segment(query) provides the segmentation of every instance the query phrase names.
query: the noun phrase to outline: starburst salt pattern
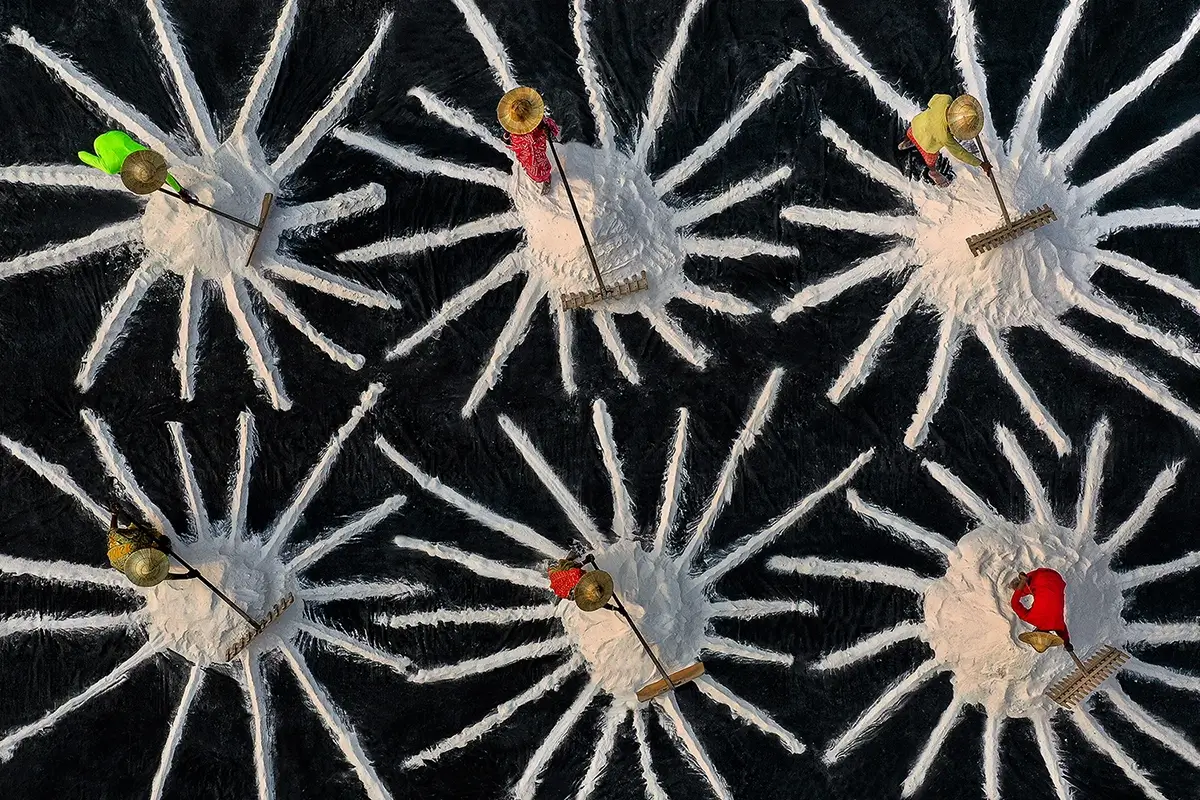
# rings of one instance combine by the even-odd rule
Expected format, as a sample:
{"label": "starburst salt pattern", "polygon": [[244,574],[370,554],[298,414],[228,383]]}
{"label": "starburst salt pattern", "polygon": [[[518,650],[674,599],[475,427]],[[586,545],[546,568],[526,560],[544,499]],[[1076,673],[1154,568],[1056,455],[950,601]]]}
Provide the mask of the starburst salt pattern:
{"label": "starburst salt pattern", "polygon": [[[374,528],[405,504],[405,497],[397,494],[299,548],[287,548],[288,541],[330,475],[346,442],[377,401],[384,387],[373,383],[327,445],[286,508],[266,531],[252,531],[247,522],[248,491],[257,448],[254,418],[248,411],[239,416],[237,461],[231,474],[227,519],[210,521],[180,423],[168,423],[179,467],[181,488],[188,512],[188,529],[179,533],[139,485],[105,422],[88,410],[81,414],[107,472],[145,521],[171,538],[176,552],[258,620],[289,593],[296,601],[230,662],[229,647],[249,631],[247,623],[198,580],[170,581],[139,591],[118,571],[65,562],[43,562],[0,555],[0,572],[37,578],[55,585],[75,585],[141,598],[143,606],[129,613],[79,616],[31,615],[0,618],[0,636],[43,633],[67,637],[125,632],[146,641],[135,653],[103,677],[40,718],[16,728],[0,738],[0,761],[11,759],[20,744],[48,730],[94,698],[118,686],[144,664],[166,664],[159,656],[169,651],[186,658],[192,666],[148,793],[153,800],[163,797],[178,748],[205,681],[214,671],[231,676],[242,685],[252,725],[254,766],[259,800],[275,797],[275,774],[272,766],[275,719],[268,698],[263,666],[269,661],[281,661],[289,667],[317,718],[321,721],[372,800],[386,800],[392,796],[377,775],[354,730],[307,664],[300,642],[318,642],[336,652],[405,673],[411,669],[411,661],[384,652],[321,621],[319,608],[327,602],[410,597],[425,593],[425,587],[400,580],[369,580],[316,584],[303,574],[326,556]],[[0,436],[1,447],[74,501],[97,522],[96,550],[102,549],[110,517],[105,508],[88,496],[61,465],[50,463],[22,443]]]}
{"label": "starburst salt pattern", "polygon": [[[127,324],[151,286],[171,273],[184,279],[174,363],[180,378],[180,396],[191,401],[195,396],[203,316],[208,294],[219,294],[232,317],[247,354],[250,371],[277,410],[291,408],[274,345],[254,303],[255,294],[332,360],[357,371],[365,361],[317,330],[275,281],[279,278],[352,303],[379,308],[398,308],[399,302],[388,294],[295,260],[284,243],[334,223],[378,209],[384,202],[384,189],[376,183],[319,201],[288,205],[287,179],[303,166],[325,134],[338,122],[366,79],[393,19],[389,12],[378,20],[372,41],[355,65],[285,149],[269,162],[257,136],[264,109],[274,90],[297,16],[298,0],[286,0],[270,43],[227,140],[219,141],[213,119],[186,58],[181,40],[161,0],[146,0],[161,54],[190,129],[182,138],[166,133],[141,112],[98,83],[69,58],[40,43],[24,30],[13,28],[7,41],[26,51],[50,71],[51,75],[103,116],[167,157],[173,174],[203,202],[257,225],[265,192],[274,193],[276,204],[251,259],[251,230],[156,192],[146,198],[140,218],[109,226],[75,240],[0,262],[0,279],[58,268],[98,253],[129,246],[141,262],[104,311],[97,333],[83,360],[75,383],[85,392],[93,386],[102,367],[125,334]],[[30,186],[125,192],[120,180],[83,165],[20,165],[0,168],[0,181]]]}
{"label": "starburst salt pattern", "polygon": [[[819,672],[846,669],[904,641],[921,640],[929,646],[933,655],[891,686],[823,753],[825,763],[837,763],[868,738],[884,731],[887,718],[914,692],[941,673],[950,674],[954,697],[941,716],[902,786],[905,798],[915,794],[925,783],[950,732],[962,718],[966,705],[980,706],[987,716],[983,737],[983,791],[988,800],[1001,799],[1001,731],[1010,720],[1029,721],[1058,799],[1069,800],[1070,789],[1052,719],[1066,717],[1096,750],[1110,759],[1148,798],[1165,799],[1134,759],[1101,726],[1090,711],[1091,699],[1069,712],[1044,695],[1050,685],[1074,667],[1065,653],[1053,648],[1041,656],[1015,638],[1030,628],[1011,611],[1009,583],[1019,572],[1048,567],[1061,573],[1067,585],[1067,621],[1075,647],[1086,652],[1104,644],[1133,649],[1200,640],[1200,622],[1157,623],[1126,620],[1124,592],[1200,567],[1200,550],[1163,564],[1116,570],[1110,563],[1143,527],[1174,485],[1183,462],[1172,464],[1159,473],[1135,510],[1104,539],[1097,524],[1110,427],[1104,420],[1095,427],[1090,440],[1073,524],[1059,521],[1028,457],[1007,429],[997,427],[998,445],[1025,490],[1031,509],[1027,520],[1008,520],[944,466],[931,461],[922,462],[930,475],[973,518],[975,527],[955,542],[847,491],[850,508],[915,551],[932,554],[945,564],[944,574],[933,578],[890,565],[799,557],[773,557],[767,565],[777,572],[829,577],[897,587],[920,597],[923,621],[906,621],[826,656],[813,665]],[[1184,735],[1129,698],[1116,678],[1109,678],[1098,691],[1135,727],[1196,768],[1200,768],[1200,752]],[[1133,658],[1123,668],[1124,679],[1152,680],[1185,691],[1200,692],[1200,677]]]}
{"label": "starburst salt pattern", "polygon": [[[1095,207],[1113,191],[1200,132],[1199,114],[1084,185],[1073,185],[1069,176],[1080,155],[1126,108],[1180,59],[1200,28],[1200,15],[1194,17],[1182,36],[1139,75],[1096,106],[1074,132],[1056,149],[1044,150],[1039,131],[1046,100],[1053,95],[1066,50],[1080,22],[1085,0],[1069,0],[1007,139],[1001,142],[989,119],[981,138],[997,167],[995,174],[1011,213],[1050,204],[1059,221],[973,258],[965,239],[1003,224],[992,188],[983,173],[963,166],[948,190],[914,181],[854,140],[831,119],[822,119],[821,131],[858,170],[892,190],[900,204],[895,212],[875,213],[798,206],[784,209],[782,217],[797,224],[890,237],[895,246],[803,291],[773,312],[776,322],[826,302],[863,283],[887,277],[904,283],[828,392],[838,403],[868,378],[900,321],[919,306],[931,308],[941,320],[938,342],[926,385],[903,441],[910,447],[920,446],[947,394],[950,373],[965,335],[972,334],[985,346],[1004,380],[1012,387],[1029,417],[1062,455],[1070,450],[1069,439],[1022,375],[1005,342],[1005,333],[1014,328],[1036,328],[1071,353],[1125,383],[1199,430],[1200,414],[1178,399],[1161,381],[1062,323],[1061,316],[1077,308],[1157,347],[1192,366],[1200,366],[1200,354],[1186,340],[1146,324],[1102,294],[1090,280],[1100,264],[1147,283],[1200,312],[1200,291],[1186,282],[1100,245],[1114,232],[1137,227],[1200,227],[1200,210],[1175,207],[1139,208],[1096,214]],[[803,0],[813,26],[846,67],[865,81],[875,95],[905,125],[921,110],[917,103],[887,82],[815,0]],[[955,56],[967,90],[989,110],[986,77],[976,53],[977,28],[970,0],[953,0],[951,7]]]}
{"label": "starburst salt pattern", "polygon": [[[792,169],[783,166],[751,177],[691,206],[669,200],[671,193],[720,153],[752,115],[779,93],[794,69],[808,58],[797,50],[764,76],[756,90],[699,147],[656,178],[648,174],[647,163],[671,104],[672,88],[693,20],[707,0],[690,0],[655,77],[645,118],[630,153],[617,143],[607,96],[589,40],[590,19],[584,0],[573,0],[572,19],[580,69],[597,131],[598,147],[568,142],[557,147],[606,282],[611,285],[646,271],[650,289],[579,311],[589,315],[617,369],[632,384],[640,383],[640,372],[624,346],[614,320],[619,315],[639,314],[686,362],[703,369],[712,353],[691,338],[665,307],[675,299],[722,314],[741,316],[759,311],[752,303],[691,281],[683,271],[688,255],[734,258],[762,255],[784,258],[799,254],[795,248],[744,237],[710,237],[691,232],[694,226],[789,179]],[[433,250],[481,236],[517,230],[524,232],[524,244],[497,263],[488,274],[446,302],[425,325],[395,345],[388,358],[404,357],[469,310],[489,292],[524,273],[526,284],[462,410],[465,417],[473,414],[486,394],[498,383],[506,361],[523,339],[542,300],[547,298],[556,323],[560,372],[565,392],[575,394],[574,312],[563,310],[560,295],[598,288],[557,169],[550,194],[542,196],[514,159],[511,173],[430,158],[363,133],[341,129],[334,133],[344,142],[415,174],[437,174],[506,192],[514,209],[451,228],[392,239],[340,254],[341,260],[362,262]],[[453,0],[486,56],[501,93],[518,86],[513,66],[497,33],[472,0]],[[411,91],[428,113],[512,158],[503,141],[465,110],[453,106],[423,87]]]}
{"label": "starburst salt pattern", "polygon": [[[816,610],[806,601],[720,598],[717,586],[724,575],[753,557],[806,517],[822,499],[847,484],[873,455],[866,451],[836,476],[755,533],[716,553],[708,537],[736,488],[739,468],[771,416],[784,372],[775,369],[764,384],[728,454],[702,513],[692,523],[681,523],[679,513],[686,477],[689,413],[681,408],[663,481],[662,498],[656,518],[643,528],[638,524],[632,489],[624,475],[611,418],[603,401],[594,402],[593,418],[599,453],[610,482],[614,512],[610,533],[603,531],[524,432],[507,417],[500,417],[501,428],[574,527],[569,547],[594,554],[598,565],[613,575],[617,594],[670,671],[704,658],[790,666],[793,657],[716,634],[710,629],[714,618],[747,619],[786,613],[813,614]],[[432,762],[487,735],[527,705],[556,690],[582,668],[589,681],[545,737],[515,786],[514,796],[533,797],[547,765],[586,710],[598,701],[604,706],[602,729],[577,797],[583,800],[594,794],[603,771],[611,765],[617,733],[631,716],[648,797],[666,798],[652,765],[647,740],[647,719],[657,717],[671,735],[676,747],[698,767],[715,797],[730,798],[729,788],[671,693],[660,695],[648,705],[637,703],[636,689],[659,676],[625,621],[610,610],[585,613],[569,602],[554,606],[543,560],[563,558],[567,549],[532,528],[502,516],[429,476],[381,437],[376,440],[381,450],[423,489],[533,555],[521,567],[490,560],[457,546],[398,536],[397,546],[464,566],[480,576],[543,592],[547,602],[527,607],[448,609],[386,617],[380,620],[395,627],[443,624],[508,625],[557,617],[562,629],[544,640],[449,665],[416,668],[411,680],[428,683],[463,680],[524,660],[559,655],[566,659],[527,691],[507,701],[474,724],[418,753],[405,763],[410,767]],[[705,673],[693,683],[700,692],[744,722],[777,739],[791,753],[803,753],[804,745],[768,715]]]}

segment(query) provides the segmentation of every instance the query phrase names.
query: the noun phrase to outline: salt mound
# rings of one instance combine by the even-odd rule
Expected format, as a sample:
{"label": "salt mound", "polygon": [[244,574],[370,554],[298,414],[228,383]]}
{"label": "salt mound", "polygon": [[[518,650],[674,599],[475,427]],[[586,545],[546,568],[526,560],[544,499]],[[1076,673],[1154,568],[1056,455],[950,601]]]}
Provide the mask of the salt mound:
{"label": "salt mound", "polygon": [[976,257],[972,256],[965,239],[1003,225],[1000,208],[988,178],[963,164],[950,188],[915,192],[918,224],[912,263],[922,265],[917,275],[925,295],[933,299],[944,310],[973,324],[984,323],[998,329],[1034,325],[1043,308],[1058,316],[1073,306],[1068,300],[1066,278],[1083,285],[1096,269],[1094,250],[1095,232],[1086,228],[1064,176],[1035,174],[1030,169],[1017,177],[1012,170],[998,169],[994,171],[1011,218],[1049,203],[1060,220]]}
{"label": "salt mound", "polygon": [[[218,281],[232,271],[241,271],[248,255],[254,231],[160,192],[147,196],[147,204],[141,219],[142,233],[148,260],[182,276],[195,269],[202,277]],[[252,224],[258,224],[264,194],[275,189],[267,176],[247,165],[243,157],[228,144],[195,165],[171,164],[171,174],[202,202]],[[271,215],[258,246],[261,253],[273,253],[277,249],[280,232],[277,215]]]}
{"label": "salt mound", "polygon": [[[648,174],[619,151],[595,149],[583,143],[555,144],[605,282],[611,284],[647,271],[650,289],[634,298],[606,300],[605,307],[616,313],[627,313],[639,305],[666,305],[680,285],[685,257],[682,240],[672,221],[674,212],[660,199]],[[558,169],[554,169],[550,193],[544,197],[518,164],[514,166],[510,193],[524,223],[530,272],[545,281],[554,294],[571,293],[596,288],[596,281]]]}
{"label": "salt mound", "polygon": [[[669,673],[694,663],[705,640],[707,602],[700,582],[692,580],[677,560],[643,550],[638,543],[622,539],[595,553],[598,565],[613,576],[616,593]],[[661,677],[627,623],[617,612],[605,609],[585,613],[570,601],[560,603],[558,612],[568,635],[587,662],[591,676],[603,690],[618,698],[631,698],[638,688]]]}
{"label": "salt mound", "polygon": [[956,694],[965,701],[1011,717],[1026,717],[1058,708],[1045,694],[1046,688],[1074,666],[1068,655],[1057,647],[1040,655],[1015,637],[1033,628],[1012,612],[1008,584],[1021,572],[1047,567],[1061,573],[1067,584],[1067,621],[1072,641],[1081,657],[1100,645],[1121,640],[1123,596],[1107,557],[1089,536],[1077,537],[1074,531],[1055,525],[1032,523],[1016,526],[1003,521],[994,527],[979,528],[964,536],[950,555],[947,572],[926,591],[924,601],[926,637],[938,660],[952,670]]}
{"label": "salt mound", "polygon": [[[178,653],[198,665],[224,661],[230,647],[251,630],[248,623],[198,579],[164,582],[145,592],[149,634],[152,640]],[[259,563],[263,556],[261,543],[251,540],[222,538],[212,542],[176,543],[177,549],[186,560],[255,619],[259,619],[288,593],[297,593],[282,564],[277,558],[266,564]],[[297,600],[272,627],[282,635],[301,615],[301,601]],[[173,572],[183,571],[173,561]]]}

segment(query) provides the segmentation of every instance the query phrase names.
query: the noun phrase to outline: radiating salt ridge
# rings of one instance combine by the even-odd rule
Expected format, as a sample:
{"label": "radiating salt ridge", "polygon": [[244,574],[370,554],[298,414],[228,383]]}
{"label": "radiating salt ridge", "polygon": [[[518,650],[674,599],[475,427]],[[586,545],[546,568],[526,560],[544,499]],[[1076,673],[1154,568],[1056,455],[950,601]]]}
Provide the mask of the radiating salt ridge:
{"label": "radiating salt ridge", "polygon": [[[500,416],[500,426],[523,463],[530,468],[571,527],[570,542],[557,543],[521,523],[506,518],[424,472],[381,436],[375,441],[383,453],[425,491],[488,530],[531,552],[522,561],[530,567],[498,562],[460,546],[397,536],[397,547],[466,567],[478,576],[537,591],[544,604],[507,607],[449,608],[382,616],[378,621],[396,627],[479,625],[507,626],[558,619],[550,634],[533,642],[447,664],[415,667],[412,678],[421,682],[464,680],[523,661],[559,657],[559,663],[544,678],[460,732],[431,745],[408,760],[406,767],[422,765],[469,745],[496,729],[523,707],[562,687],[581,668],[587,672],[587,684],[545,737],[517,783],[516,796],[531,796],[540,784],[547,764],[587,711],[600,705],[601,731],[576,797],[595,796],[600,774],[611,765],[614,740],[631,714],[639,748],[640,768],[650,797],[665,797],[646,748],[645,713],[655,714],[686,758],[695,763],[714,794],[728,796],[727,786],[670,693],[655,700],[649,713],[636,700],[636,690],[659,676],[627,624],[613,612],[584,613],[571,603],[552,604],[544,569],[546,560],[560,557],[568,548],[593,553],[599,566],[613,575],[617,594],[668,670],[678,670],[701,659],[791,666],[793,656],[713,633],[709,622],[715,618],[753,619],[769,615],[817,613],[811,602],[783,599],[724,599],[719,592],[720,579],[729,571],[749,561],[805,519],[821,501],[848,484],[873,455],[869,450],[758,531],[718,550],[708,538],[738,487],[743,466],[770,420],[784,375],[775,369],[750,401],[745,421],[695,521],[679,519],[680,500],[687,483],[688,411],[680,409],[664,474],[660,505],[643,528],[634,500],[638,493],[625,477],[631,470],[621,455],[621,429],[602,400],[593,403],[591,426],[598,458],[608,478],[613,508],[612,521],[597,521],[569,487],[570,483],[543,455],[530,435],[511,418]],[[708,675],[696,681],[700,692],[729,715],[779,741],[788,752],[802,753],[805,745],[762,709]]]}
{"label": "radiating salt ridge", "polygon": [[[774,557],[767,564],[776,571],[888,584],[920,596],[922,620],[902,622],[822,657],[812,668],[823,671],[847,669],[900,644],[920,639],[934,654],[891,684],[823,753],[827,764],[841,760],[867,739],[884,732],[887,719],[926,684],[944,672],[950,675],[955,697],[937,721],[901,787],[906,798],[923,788],[947,739],[969,703],[985,711],[981,784],[985,798],[1001,798],[1001,734],[1009,719],[1026,719],[1032,724],[1038,747],[1058,799],[1070,797],[1065,767],[1050,719],[1061,713],[1077,726],[1084,737],[1151,798],[1162,796],[1135,760],[1088,714],[1089,700],[1069,716],[1045,695],[1048,686],[1074,668],[1065,653],[1054,649],[1040,656],[1015,638],[1028,627],[1011,612],[1009,583],[1018,572],[1050,567],[1063,575],[1067,585],[1067,620],[1075,647],[1084,655],[1102,644],[1125,648],[1200,640],[1200,624],[1127,621],[1123,615],[1125,590],[1200,567],[1200,553],[1188,553],[1169,562],[1115,571],[1110,558],[1142,529],[1175,482],[1181,463],[1164,468],[1126,519],[1114,522],[1111,535],[1103,537],[1097,527],[1111,426],[1103,419],[1094,427],[1087,448],[1073,524],[1060,521],[1028,456],[1008,429],[997,427],[997,444],[1028,498],[1029,517],[1018,520],[1004,519],[986,500],[942,465],[926,461],[923,466],[972,519],[973,528],[955,542],[847,490],[849,508],[887,535],[939,559],[942,575],[932,578],[888,565],[802,557]],[[1182,734],[1128,698],[1113,677],[1099,687],[1129,723],[1195,766],[1200,766],[1200,751]],[[1200,677],[1133,658],[1121,675],[1152,680],[1186,691],[1200,692]]]}
{"label": "radiating salt ridge", "polygon": [[[186,56],[186,48],[162,0],[146,0],[168,87],[174,91],[189,130],[179,139],[172,138],[141,112],[115,95],[64,55],[46,47],[18,27],[7,38],[47,68],[53,77],[104,117],[169,158],[172,173],[202,201],[250,223],[258,222],[264,193],[275,194],[275,206],[252,260],[247,261],[253,231],[159,193],[146,196],[140,217],[0,263],[0,280],[29,272],[61,268],[95,254],[130,245],[140,261],[116,296],[106,305],[92,343],[84,354],[76,381],[81,391],[91,390],[112,353],[131,332],[129,324],[152,286],[169,273],[184,278],[174,363],[179,376],[181,398],[195,398],[207,283],[221,297],[245,346],[250,373],[276,409],[291,407],[271,333],[254,307],[255,294],[329,358],[352,369],[362,368],[365,358],[337,344],[315,327],[272,278],[281,278],[354,303],[378,307],[395,307],[399,303],[388,294],[289,260],[286,241],[315,232],[311,229],[360,216],[382,207],[385,192],[375,183],[319,201],[288,207],[286,182],[339,120],[369,74],[392,22],[390,12],[379,19],[371,42],[348,73],[272,164],[266,160],[257,136],[264,107],[273,92],[297,12],[296,0],[288,0],[283,6],[271,42],[255,75],[228,140],[219,141],[213,119]],[[123,190],[117,178],[80,165],[18,165],[0,170],[0,182],[81,190]]]}
{"label": "radiating salt ridge", "polygon": [[[391,796],[374,769],[352,725],[308,667],[298,642],[310,642],[406,676],[413,672],[413,662],[313,619],[309,605],[379,598],[407,598],[428,592],[426,587],[405,581],[382,579],[323,584],[302,579],[304,571],[393,515],[406,501],[398,494],[312,538],[299,552],[284,551],[290,535],[329,478],[345,444],[382,395],[383,387],[374,383],[365,390],[345,423],[337,430],[279,518],[265,531],[253,531],[247,523],[248,492],[258,446],[253,415],[245,411],[238,417],[236,455],[229,477],[227,519],[210,522],[182,425],[169,422],[171,448],[177,460],[188,520],[187,533],[176,537],[159,508],[140,486],[130,463],[120,451],[105,420],[86,409],[81,415],[107,474],[141,516],[171,536],[177,552],[257,619],[284,597],[291,593],[296,601],[231,663],[228,659],[229,647],[249,630],[245,621],[198,581],[167,581],[149,589],[138,590],[116,571],[60,562],[39,562],[0,556],[0,571],[60,584],[79,583],[108,591],[140,594],[145,606],[132,613],[71,616],[26,615],[0,619],[0,637],[38,633],[74,637],[129,630],[147,639],[140,649],[108,673],[49,712],[0,738],[0,760],[9,758],[24,741],[47,730],[98,695],[115,689],[135,670],[169,650],[193,664],[169,728],[149,793],[153,799],[169,795],[172,766],[194,710],[204,707],[202,693],[210,670],[231,674],[243,684],[252,730],[253,760],[259,798],[274,798],[273,740],[274,716],[262,667],[263,659],[281,652],[314,713],[360,779],[367,797],[382,800]],[[27,446],[0,436],[0,447],[74,501],[95,520],[98,544],[107,528],[109,514],[83,491],[62,466],[48,462]]]}
{"label": "radiating salt ridge", "polygon": [[[690,0],[649,90],[648,113],[629,150],[620,143],[591,40],[591,13],[585,0],[573,0],[571,22],[585,94],[598,132],[597,146],[568,141],[556,146],[607,285],[646,274],[650,289],[587,309],[613,366],[631,385],[640,383],[640,371],[625,345],[615,318],[631,314],[641,315],[678,356],[699,369],[707,366],[713,353],[690,335],[666,307],[676,299],[719,313],[736,316],[755,313],[759,309],[738,297],[693,283],[682,270],[688,256],[741,259],[757,256],[791,258],[800,252],[795,248],[744,236],[707,236],[692,232],[693,227],[738,204],[774,189],[791,176],[791,167],[774,167],[696,201],[675,198],[672,192],[725,149],[748,119],[774,99],[807,55],[795,50],[765,75],[758,86],[702,144],[656,179],[647,169],[647,160],[671,106],[671,95],[692,22],[705,0]],[[462,409],[470,417],[500,380],[510,356],[523,341],[543,300],[554,316],[562,385],[568,394],[576,392],[573,312],[562,311],[560,296],[596,288],[596,282],[558,170],[548,196],[541,195],[514,161],[511,173],[434,158],[360,131],[341,129],[333,134],[345,143],[410,173],[439,176],[506,191],[515,208],[453,227],[412,233],[340,253],[339,260],[368,261],[450,247],[470,239],[521,230],[525,243],[448,301],[423,325],[396,345],[388,358],[404,357],[472,308],[484,295],[524,273],[527,281]],[[514,67],[495,29],[472,0],[454,0],[498,84],[498,93],[518,85]],[[501,152],[509,153],[494,130],[424,87],[410,91],[430,114]]]}
{"label": "radiating salt ridge", "polygon": [[[1013,328],[1035,328],[1071,354],[1119,380],[1200,431],[1200,415],[1155,376],[1105,349],[1060,321],[1073,308],[1117,326],[1191,366],[1200,366],[1200,354],[1190,342],[1141,321],[1136,314],[1105,297],[1090,281],[1100,264],[1111,266],[1200,310],[1200,293],[1187,282],[1099,245],[1114,231],[1159,226],[1200,227],[1200,211],[1176,206],[1119,210],[1098,217],[1095,206],[1135,175],[1145,171],[1200,133],[1200,114],[1187,120],[1084,185],[1075,185],[1067,177],[1082,152],[1123,110],[1177,63],[1200,29],[1200,13],[1193,17],[1183,35],[1134,79],[1098,104],[1059,148],[1046,152],[1039,137],[1045,102],[1055,91],[1065,55],[1080,23],[1084,0],[1070,0],[1063,9],[1007,140],[1001,144],[989,119],[981,136],[993,162],[1000,189],[1013,215],[1048,203],[1059,221],[974,258],[965,244],[966,237],[993,229],[1002,223],[991,184],[981,171],[960,165],[953,186],[943,190],[911,179],[856,141],[830,119],[822,119],[821,132],[860,172],[894,190],[898,209],[876,213],[796,206],[784,209],[781,217],[796,224],[892,238],[893,248],[804,289],[772,313],[777,322],[880,279],[892,278],[899,291],[828,391],[831,401],[840,402],[872,374],[900,322],[917,308],[933,308],[941,323],[935,354],[904,441],[908,447],[920,447],[947,394],[950,375],[963,338],[970,332],[981,342],[1031,420],[1062,456],[1070,450],[1067,436],[1021,372],[1004,339]],[[813,27],[838,58],[906,125],[922,107],[873,67],[858,45],[833,20],[817,0],[803,0]],[[978,29],[970,0],[951,2],[951,23],[955,57],[967,90],[988,107],[987,80],[978,57]]]}

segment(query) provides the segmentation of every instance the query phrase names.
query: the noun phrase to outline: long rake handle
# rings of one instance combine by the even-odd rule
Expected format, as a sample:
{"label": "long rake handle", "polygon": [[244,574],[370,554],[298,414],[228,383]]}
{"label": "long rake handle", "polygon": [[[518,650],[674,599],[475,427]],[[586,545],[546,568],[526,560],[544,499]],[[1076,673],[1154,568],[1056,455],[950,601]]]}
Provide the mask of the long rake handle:
{"label": "long rake handle", "polygon": [[612,598],[616,604],[618,611],[625,619],[661,675],[671,689],[675,689],[677,687],[662,664],[653,652],[649,644],[635,624],[616,594],[614,593]]}
{"label": "long rake handle", "polygon": [[169,554],[174,558],[184,567],[190,571],[195,573],[199,580],[224,602],[232,608],[240,615],[257,631],[260,629],[259,623],[255,620],[245,611],[237,605],[201,573],[189,564],[174,551]]}
{"label": "long rake handle", "polygon": [[550,150],[563,182],[569,202],[582,237],[587,254],[602,294],[608,296],[608,290],[604,283],[580,214],[566,175],[556,150],[551,133],[547,131],[547,140]]}
{"label": "long rake handle", "polygon": [[[991,170],[987,174],[999,203],[1006,227],[1012,224],[996,180]],[[982,144],[981,137],[977,136],[975,140],[983,161],[986,163],[988,160]]]}
{"label": "long rake handle", "polygon": [[176,198],[190,205],[195,205],[215,214],[252,230],[261,231],[261,227],[221,211],[213,207],[196,200],[190,201],[185,200],[182,196],[170,190],[159,187],[159,191]]}

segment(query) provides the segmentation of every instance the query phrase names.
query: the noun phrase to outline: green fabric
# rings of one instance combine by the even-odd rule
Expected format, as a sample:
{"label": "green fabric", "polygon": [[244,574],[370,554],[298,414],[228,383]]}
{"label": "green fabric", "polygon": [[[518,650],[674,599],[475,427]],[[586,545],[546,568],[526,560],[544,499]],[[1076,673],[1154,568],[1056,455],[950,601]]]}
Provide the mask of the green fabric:
{"label": "green fabric", "polygon": [[[80,150],[77,155],[83,163],[110,174],[119,174],[126,158],[132,153],[148,149],[123,131],[114,130],[103,133],[94,140],[95,154]],[[168,175],[167,182],[176,192],[181,192],[182,188],[172,176]]]}
{"label": "green fabric", "polygon": [[953,98],[946,94],[936,94],[929,101],[928,108],[913,119],[911,126],[913,136],[924,151],[931,153],[936,153],[944,148],[958,160],[977,167],[982,165],[982,161],[963,148],[950,132],[945,114]]}

